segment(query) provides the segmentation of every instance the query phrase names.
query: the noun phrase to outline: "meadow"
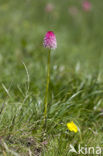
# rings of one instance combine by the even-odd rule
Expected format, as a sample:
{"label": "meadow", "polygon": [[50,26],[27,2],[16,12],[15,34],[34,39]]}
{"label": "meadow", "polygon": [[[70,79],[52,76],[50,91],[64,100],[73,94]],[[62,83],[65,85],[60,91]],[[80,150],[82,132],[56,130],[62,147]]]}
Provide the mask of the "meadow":
{"label": "meadow", "polygon": [[[103,146],[103,60],[103,21],[102,19],[103,15],[102,0],[89,0],[91,7],[88,11],[84,10],[82,4],[84,0],[65,0],[61,1],[55,0],[49,1],[37,0],[9,0],[0,0],[0,156],[73,156],[78,154],[69,152],[70,148],[70,144],[74,146],[77,151],[78,145],[92,147]],[[46,131],[44,129],[43,125],[44,121],[44,99],[46,83],[47,67],[47,49],[43,47],[43,40],[45,33],[50,30],[54,31],[57,41],[57,49],[51,53],[51,73],[49,93],[48,114]],[[80,131],[76,133],[69,131],[66,124],[72,121],[79,127]],[[51,7],[49,11],[47,6],[49,2],[52,7]]]}

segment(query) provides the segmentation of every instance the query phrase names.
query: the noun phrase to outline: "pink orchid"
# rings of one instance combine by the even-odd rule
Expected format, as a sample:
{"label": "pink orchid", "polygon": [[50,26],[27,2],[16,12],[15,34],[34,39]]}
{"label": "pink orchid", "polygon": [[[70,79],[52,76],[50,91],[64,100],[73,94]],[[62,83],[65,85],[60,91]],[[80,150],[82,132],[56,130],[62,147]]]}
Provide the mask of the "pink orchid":
{"label": "pink orchid", "polygon": [[91,9],[91,3],[88,1],[84,1],[82,5],[84,11],[90,11]]}
{"label": "pink orchid", "polygon": [[57,47],[57,43],[55,33],[54,35],[53,31],[48,31],[45,36],[44,38],[44,42],[43,43],[44,47],[51,49],[56,49]]}

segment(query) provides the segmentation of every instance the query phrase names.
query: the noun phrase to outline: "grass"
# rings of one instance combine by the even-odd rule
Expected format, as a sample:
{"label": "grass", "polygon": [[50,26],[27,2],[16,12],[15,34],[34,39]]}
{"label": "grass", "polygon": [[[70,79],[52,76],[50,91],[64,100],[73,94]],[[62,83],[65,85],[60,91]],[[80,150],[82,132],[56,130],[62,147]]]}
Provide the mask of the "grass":
{"label": "grass", "polygon": [[[102,71],[103,65],[102,61],[103,57],[102,53],[103,49],[102,43],[103,39],[103,21],[101,18],[103,14],[102,7],[102,0],[96,1],[97,0],[91,1],[92,5],[92,10],[87,13],[82,10],[81,5],[81,1],[72,0],[68,1],[50,1],[56,6],[53,12],[47,14],[44,10],[47,1],[38,0],[38,1],[29,0],[7,1],[0,0],[0,155],[7,156],[17,155],[24,156],[30,155],[61,156],[71,156],[75,154],[69,153],[70,145],[71,144],[77,149],[79,143],[83,146],[87,145],[88,147],[103,146],[103,134],[102,136],[103,127],[103,75]],[[44,116],[44,100],[46,81],[46,75],[47,53],[46,49],[42,45],[43,37],[48,30],[53,30],[57,36],[58,47],[55,52],[52,53],[51,64],[51,75],[50,88],[49,103],[47,124],[46,133],[43,129]],[[81,138],[79,133],[74,134],[74,133],[67,131],[66,123],[73,120],[77,124],[81,131]],[[75,5],[79,9],[77,15],[73,16],[68,13],[68,7],[74,6]]]}

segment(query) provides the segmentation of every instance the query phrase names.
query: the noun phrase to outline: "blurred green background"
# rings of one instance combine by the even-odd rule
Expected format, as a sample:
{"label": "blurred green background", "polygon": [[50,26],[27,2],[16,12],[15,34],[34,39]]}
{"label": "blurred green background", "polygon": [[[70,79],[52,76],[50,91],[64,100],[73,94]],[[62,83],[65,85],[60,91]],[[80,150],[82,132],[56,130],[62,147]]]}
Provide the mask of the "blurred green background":
{"label": "blurred green background", "polygon": [[[46,65],[47,54],[45,49],[44,49],[42,44],[45,33],[50,30],[54,31],[56,35],[57,39],[58,47],[54,53],[52,62],[54,67],[55,65],[59,66],[64,66],[69,69],[73,68],[73,71],[75,67],[80,68],[82,74],[88,72],[90,73],[98,71],[102,65],[102,55],[103,47],[102,49],[103,36],[103,32],[102,30],[103,26],[102,13],[103,15],[102,8],[102,1],[92,0],[90,1],[92,6],[90,11],[87,12],[83,10],[82,6],[83,0],[71,0],[57,1],[27,0],[17,1],[9,0],[11,1],[6,0],[4,1],[0,0],[0,69],[1,73],[0,80],[2,82],[8,83],[9,84],[12,80],[16,84],[17,82],[22,83],[25,79],[25,73],[24,68],[22,64],[22,60],[27,66],[29,71],[30,77],[34,83],[41,81],[44,74],[44,70]],[[46,11],[46,6],[47,8],[48,3],[53,7],[50,11]]]}

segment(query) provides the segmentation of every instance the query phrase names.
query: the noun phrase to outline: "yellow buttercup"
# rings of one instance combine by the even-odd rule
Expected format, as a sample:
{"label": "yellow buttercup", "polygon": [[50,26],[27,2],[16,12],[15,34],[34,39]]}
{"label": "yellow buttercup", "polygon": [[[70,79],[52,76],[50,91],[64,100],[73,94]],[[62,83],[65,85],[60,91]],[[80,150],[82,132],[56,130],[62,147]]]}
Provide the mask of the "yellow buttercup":
{"label": "yellow buttercup", "polygon": [[71,122],[67,123],[67,126],[69,130],[74,132],[77,133],[78,132],[78,128],[74,123],[72,120]]}

